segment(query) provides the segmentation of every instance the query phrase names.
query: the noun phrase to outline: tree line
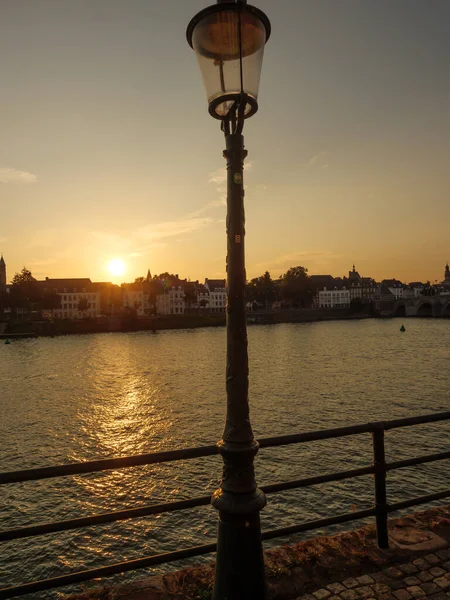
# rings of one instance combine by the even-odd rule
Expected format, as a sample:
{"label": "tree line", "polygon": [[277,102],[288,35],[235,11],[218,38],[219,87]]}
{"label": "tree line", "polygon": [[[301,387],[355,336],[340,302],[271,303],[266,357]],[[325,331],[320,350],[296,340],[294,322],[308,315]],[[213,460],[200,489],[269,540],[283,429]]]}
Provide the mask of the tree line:
{"label": "tree line", "polygon": [[[277,279],[273,279],[267,270],[263,275],[254,278],[246,283],[246,297],[248,302],[256,303],[267,308],[277,301],[287,306],[294,308],[310,307],[315,291],[307,269],[301,265],[289,269]],[[156,301],[156,295],[164,293],[166,289],[181,284],[176,275],[166,272],[154,276],[149,280],[143,277],[137,278],[135,282],[148,283],[151,297]],[[193,282],[183,283],[185,304],[189,306],[197,301]]]}
{"label": "tree line", "polygon": [[311,307],[315,290],[314,289],[307,269],[302,266],[290,267],[283,275],[277,279],[273,280],[268,270],[262,275],[252,279],[247,283],[246,290],[247,300],[269,308],[274,302],[278,302],[283,305],[293,308],[300,308]]}

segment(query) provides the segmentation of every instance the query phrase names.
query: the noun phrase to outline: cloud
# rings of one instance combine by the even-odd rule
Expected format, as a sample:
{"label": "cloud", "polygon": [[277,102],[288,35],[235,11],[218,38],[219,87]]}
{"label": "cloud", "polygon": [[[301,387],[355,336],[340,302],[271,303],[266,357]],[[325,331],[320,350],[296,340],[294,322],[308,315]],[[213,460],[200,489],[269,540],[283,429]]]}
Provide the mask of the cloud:
{"label": "cloud", "polygon": [[209,174],[208,182],[210,183],[221,184],[225,183],[227,178],[227,172],[225,167],[223,167]]}
{"label": "cloud", "polygon": [[155,224],[151,224],[140,228],[135,232],[136,237],[148,240],[159,240],[180,235],[189,233],[205,227],[216,222],[216,220],[210,217],[188,216],[186,218],[173,221],[168,221]]}
{"label": "cloud", "polygon": [[329,165],[328,161],[329,153],[328,151],[322,151],[317,154],[312,156],[309,160],[307,164],[308,168],[328,169]]}
{"label": "cloud", "polygon": [[[220,199],[211,201],[199,209],[187,215],[187,218],[195,218],[200,216],[212,209],[226,205],[226,196],[222,196]],[[217,191],[224,193],[226,192],[226,188],[218,188]]]}
{"label": "cloud", "polygon": [[27,171],[23,171],[9,167],[4,166],[0,166],[0,184],[26,184],[37,183],[37,176]]}
{"label": "cloud", "polygon": [[[208,183],[214,183],[219,185],[225,183],[227,180],[227,171],[226,167],[222,167],[213,172],[209,174]],[[249,161],[244,164],[244,171],[248,171],[252,169],[253,161]]]}

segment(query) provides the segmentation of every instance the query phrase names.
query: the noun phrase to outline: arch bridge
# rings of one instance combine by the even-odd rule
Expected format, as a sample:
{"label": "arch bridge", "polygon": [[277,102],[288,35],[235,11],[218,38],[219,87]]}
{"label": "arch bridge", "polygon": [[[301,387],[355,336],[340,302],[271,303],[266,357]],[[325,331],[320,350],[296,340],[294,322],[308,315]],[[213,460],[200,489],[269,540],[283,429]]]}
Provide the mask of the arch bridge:
{"label": "arch bridge", "polygon": [[450,294],[437,294],[434,296],[422,296],[412,299],[400,299],[395,302],[393,316],[400,317],[411,317],[415,316],[419,317],[440,318],[450,318]]}

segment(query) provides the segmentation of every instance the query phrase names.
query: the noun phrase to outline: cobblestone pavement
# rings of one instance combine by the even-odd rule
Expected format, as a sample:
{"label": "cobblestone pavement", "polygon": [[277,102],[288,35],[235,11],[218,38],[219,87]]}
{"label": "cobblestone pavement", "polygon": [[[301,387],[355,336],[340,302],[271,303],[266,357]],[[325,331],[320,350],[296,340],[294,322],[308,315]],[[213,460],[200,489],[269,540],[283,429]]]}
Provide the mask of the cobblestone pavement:
{"label": "cobblestone pavement", "polygon": [[448,600],[450,596],[450,549],[445,549],[424,556],[405,563],[399,564],[374,573],[333,583],[310,594],[298,597],[297,600],[423,600],[427,598],[434,600]]}

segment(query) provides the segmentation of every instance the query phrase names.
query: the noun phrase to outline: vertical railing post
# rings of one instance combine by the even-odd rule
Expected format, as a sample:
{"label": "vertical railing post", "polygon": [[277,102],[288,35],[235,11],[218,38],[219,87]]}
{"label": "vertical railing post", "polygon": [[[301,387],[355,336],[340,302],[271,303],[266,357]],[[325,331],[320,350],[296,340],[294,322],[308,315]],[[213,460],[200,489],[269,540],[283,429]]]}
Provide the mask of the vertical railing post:
{"label": "vertical railing post", "polygon": [[386,466],[384,437],[384,426],[381,424],[376,426],[373,432],[373,450],[375,473],[375,498],[376,520],[378,547],[384,549],[389,548],[388,527],[388,509],[386,487]]}

